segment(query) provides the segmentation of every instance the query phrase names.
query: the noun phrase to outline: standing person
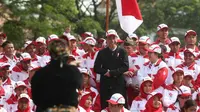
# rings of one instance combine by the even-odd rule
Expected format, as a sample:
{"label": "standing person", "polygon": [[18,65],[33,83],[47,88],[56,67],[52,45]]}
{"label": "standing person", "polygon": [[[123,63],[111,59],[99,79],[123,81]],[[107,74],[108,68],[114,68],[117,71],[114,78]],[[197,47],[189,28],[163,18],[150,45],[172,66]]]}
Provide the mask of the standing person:
{"label": "standing person", "polygon": [[9,97],[10,99],[10,97],[12,94],[14,90],[14,88],[15,82],[11,80],[10,76],[9,78],[10,74],[10,70],[9,69],[10,65],[7,63],[2,63],[4,64],[0,64],[0,76],[2,79],[2,86],[5,91],[5,96],[3,96],[3,102],[5,102]]}
{"label": "standing person", "polygon": [[29,76],[29,74],[28,74],[31,63],[31,55],[30,57],[29,53],[22,53],[20,58],[20,62],[18,64],[17,63],[15,67],[13,67],[12,72],[10,76],[10,77],[12,80],[17,82],[18,81],[22,81],[26,80]]}
{"label": "standing person", "polygon": [[193,50],[189,48],[190,49],[186,49],[184,52],[184,63],[181,64],[176,67],[181,68],[184,70],[184,71],[186,75],[190,75],[189,74],[193,77],[191,78],[195,81],[192,81],[191,88],[193,89],[197,89],[200,85],[200,77],[199,79],[200,75],[200,72],[199,65],[196,64],[195,61],[196,56],[194,51]]}
{"label": "standing person", "polygon": [[51,60],[50,57],[49,53],[47,49],[46,40],[44,37],[38,37],[36,40],[37,55],[41,57],[41,61],[40,59],[41,62],[40,63],[42,67],[46,66],[50,61]]}
{"label": "standing person", "polygon": [[82,56],[82,62],[81,66],[82,65],[81,67],[85,67],[89,72],[91,74],[90,81],[91,86],[92,86],[98,89],[99,91],[99,84],[100,78],[99,80],[99,75],[94,72],[94,68],[93,70],[95,60],[98,53],[98,50],[95,49],[96,41],[93,37],[87,37],[84,42],[87,49],[87,53]]}
{"label": "standing person", "polygon": [[199,54],[199,50],[197,46],[196,47],[197,39],[197,33],[193,30],[188,30],[185,34],[185,38],[184,39],[185,43],[185,47],[180,50],[182,53],[183,56],[185,50],[189,49],[193,49],[192,50],[197,57]]}
{"label": "standing person", "polygon": [[51,60],[49,64],[43,68],[39,69],[32,78],[31,83],[32,94],[32,98],[37,107],[36,111],[39,112],[45,111],[46,109],[51,108],[54,106],[61,107],[59,106],[68,107],[72,107],[76,109],[78,105],[78,96],[77,89],[80,89],[82,84],[82,75],[78,69],[78,68],[72,65],[67,64],[68,53],[67,52],[67,47],[66,43],[62,40],[61,39],[57,39],[50,42],[48,47],[51,56]]}
{"label": "standing person", "polygon": [[7,41],[2,44],[3,52],[4,52],[0,60],[0,63],[9,63],[10,65],[10,70],[12,70],[12,69],[16,64],[18,61],[17,57],[15,55],[15,51],[14,44],[12,42],[8,41]]}
{"label": "standing person", "polygon": [[164,61],[162,60],[161,49],[158,45],[151,45],[153,46],[149,47],[148,52],[149,59],[150,61],[144,64],[144,66],[140,69],[139,70],[137,74],[139,82],[140,85],[143,78],[148,76],[152,78],[153,80],[153,86],[155,90],[156,91],[160,93],[164,90],[165,84],[166,79],[168,75],[168,67]]}
{"label": "standing person", "polygon": [[166,52],[170,52],[170,49],[168,45],[170,42],[170,40],[168,36],[169,32],[168,31],[169,29],[167,25],[165,24],[161,24],[157,26],[157,34],[158,38],[156,40],[153,44],[162,45],[166,46],[167,50]]}
{"label": "standing person", "polygon": [[116,40],[118,36],[116,31],[114,30],[108,30],[106,34],[108,47],[103,49],[100,51],[99,52],[95,61],[94,67],[94,71],[99,74],[101,75],[100,82],[100,87],[101,105],[102,109],[103,109],[108,106],[107,105],[106,99],[107,101],[114,93],[118,93],[122,94],[126,99],[126,85],[125,80],[123,74],[124,72],[128,71],[129,66],[128,63],[128,56],[125,50],[118,46]]}
{"label": "standing person", "polygon": [[169,46],[171,49],[169,53],[165,56],[165,61],[169,68],[169,72],[168,77],[166,81],[166,84],[171,84],[173,82],[172,78],[172,74],[174,71],[176,67],[177,66],[183,63],[184,61],[183,57],[180,52],[180,46],[181,44],[179,38],[175,37],[173,37],[170,39],[171,41],[169,45]]}

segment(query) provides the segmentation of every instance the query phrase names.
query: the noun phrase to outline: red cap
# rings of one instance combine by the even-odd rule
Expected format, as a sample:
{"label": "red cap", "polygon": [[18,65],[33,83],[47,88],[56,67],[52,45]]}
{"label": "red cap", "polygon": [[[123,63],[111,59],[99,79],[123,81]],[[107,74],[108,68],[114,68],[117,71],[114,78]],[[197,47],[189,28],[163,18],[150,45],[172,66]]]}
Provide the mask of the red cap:
{"label": "red cap", "polygon": [[193,30],[189,30],[185,33],[185,37],[189,36],[187,35],[192,35],[197,36],[197,33]]}

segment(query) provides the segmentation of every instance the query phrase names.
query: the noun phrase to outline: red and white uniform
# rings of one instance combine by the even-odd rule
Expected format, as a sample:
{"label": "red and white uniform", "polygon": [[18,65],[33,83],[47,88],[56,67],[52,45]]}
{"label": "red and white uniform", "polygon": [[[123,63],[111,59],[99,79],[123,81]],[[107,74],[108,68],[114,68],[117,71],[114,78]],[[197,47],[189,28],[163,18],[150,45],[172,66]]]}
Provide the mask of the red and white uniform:
{"label": "red and white uniform", "polygon": [[72,53],[70,54],[74,55],[75,59],[77,60],[81,60],[82,57],[85,53],[85,51],[78,48],[78,47],[70,52]]}
{"label": "red and white uniform", "polygon": [[4,56],[0,59],[0,63],[9,63],[10,65],[9,69],[12,70],[12,69],[17,63],[19,61],[17,57],[15,55],[13,59],[8,58],[7,56],[3,55]]}
{"label": "red and white uniform", "polygon": [[[136,54],[134,53],[128,56],[129,64],[129,71],[134,71],[132,72],[139,70],[143,65],[145,63],[149,62],[148,55],[143,56],[138,53]],[[130,77],[126,76],[125,79],[128,85],[130,85],[134,86],[139,85],[139,83],[137,79],[137,76]]]}
{"label": "red and white uniform", "polygon": [[86,54],[82,56],[82,60],[81,67],[83,67],[87,69],[91,75],[90,82],[90,84],[94,87],[98,87],[99,81],[100,81],[100,77],[96,75],[99,75],[94,72],[94,68],[92,67],[94,67],[94,63],[98,53],[98,51],[96,51],[91,53],[86,53]]}
{"label": "red and white uniform", "polygon": [[181,112],[181,110],[178,102],[176,102],[176,103],[171,105],[167,108],[166,112]]}
{"label": "red and white uniform", "polygon": [[132,103],[130,110],[132,112],[140,112],[144,110],[145,110],[145,106],[147,102],[147,99],[143,98],[139,96],[135,98]]}
{"label": "red and white uniform", "polygon": [[141,83],[144,78],[149,76],[149,77],[153,79],[153,85],[156,92],[162,93],[164,89],[163,87],[165,86],[165,82],[168,75],[168,67],[165,62],[160,59],[158,59],[157,62],[153,63],[149,62],[145,63],[143,67],[139,70],[137,75],[138,77],[139,84],[141,84]]}
{"label": "red and white uniform", "polygon": [[31,66],[41,66],[41,61],[42,63],[41,57],[37,55],[35,55],[34,58],[31,59]]}
{"label": "red and white uniform", "polygon": [[[147,77],[145,77],[140,87],[140,93],[132,102],[130,110],[132,112],[139,112],[144,111],[146,107],[145,106],[147,102],[148,98],[147,100],[149,94],[144,91],[145,84],[148,80],[149,83],[149,81],[153,83],[153,80],[151,78]],[[154,91],[153,90],[153,84],[152,86],[152,90],[150,92]]]}
{"label": "red and white uniform", "polygon": [[161,45],[165,45],[167,49],[167,52],[170,52],[170,47],[168,46],[170,43],[171,42],[169,38],[166,39],[164,43],[161,42],[159,38],[157,38],[155,42],[151,44],[153,45],[154,44]]}
{"label": "red and white uniform", "polygon": [[169,52],[167,56],[165,57],[165,61],[169,68],[168,79],[167,77],[166,84],[172,84],[173,82],[172,74],[177,66],[183,63],[184,62],[184,58],[183,57],[180,53],[181,52],[175,53]]}
{"label": "red and white uniform", "polygon": [[18,81],[22,81],[26,80],[29,76],[29,73],[28,72],[23,70],[21,65],[16,65],[12,70],[11,76],[10,77],[13,81],[17,82]]}
{"label": "red and white uniform", "polygon": [[200,72],[200,68],[199,70],[200,66],[198,65],[194,62],[194,63],[189,66],[189,67],[184,64],[184,63],[180,65],[176,66],[179,68],[182,68],[184,72],[184,73],[189,74],[192,76],[195,82],[194,84],[193,82],[193,85],[198,86],[200,86],[200,77],[199,79],[200,75],[199,76]]}
{"label": "red and white uniform", "polygon": [[11,96],[14,91],[15,82],[13,81],[9,78],[5,80],[2,85],[5,92],[5,96],[2,96],[3,100],[3,102],[4,102],[11,97]]}
{"label": "red and white uniform", "polygon": [[77,112],[86,112],[86,110],[82,108],[82,107],[78,105]]}
{"label": "red and white uniform", "polygon": [[[102,112],[112,112],[108,109],[110,108],[106,108],[102,110],[100,111]],[[122,112],[130,112],[130,111],[123,107],[121,111]]]}
{"label": "red and white uniform", "polygon": [[[8,112],[14,112],[18,110],[17,105],[18,107],[18,97],[16,95],[12,94],[12,95],[6,102],[4,106],[4,107],[7,111]],[[34,104],[32,100],[30,99],[28,100],[30,100],[29,104],[31,108],[31,110],[34,110]]]}
{"label": "red and white uniform", "polygon": [[41,57],[40,55],[41,59],[40,66],[43,67],[47,65],[51,60],[51,58],[49,52],[45,52]]}
{"label": "red and white uniform", "polygon": [[178,94],[178,88],[176,87],[172,84],[171,85],[167,85],[164,90],[163,94],[163,98],[162,99],[163,105],[164,107],[168,107],[176,102],[179,92]]}
{"label": "red and white uniform", "polygon": [[0,112],[7,112],[5,108],[1,107],[0,108]]}
{"label": "red and white uniform", "polygon": [[101,110],[100,100],[100,96],[97,90],[98,89],[96,89],[92,87],[86,87],[88,88],[83,88],[83,92],[91,92],[95,93],[95,97],[93,99],[93,105],[92,110],[95,110],[93,111],[97,110],[96,111]]}
{"label": "red and white uniform", "polygon": [[[198,56],[200,53],[200,52],[197,46],[195,46],[193,50],[192,48],[192,50],[195,56]],[[182,49],[181,47],[180,52],[184,59],[184,51],[188,49],[185,47],[183,48]]]}

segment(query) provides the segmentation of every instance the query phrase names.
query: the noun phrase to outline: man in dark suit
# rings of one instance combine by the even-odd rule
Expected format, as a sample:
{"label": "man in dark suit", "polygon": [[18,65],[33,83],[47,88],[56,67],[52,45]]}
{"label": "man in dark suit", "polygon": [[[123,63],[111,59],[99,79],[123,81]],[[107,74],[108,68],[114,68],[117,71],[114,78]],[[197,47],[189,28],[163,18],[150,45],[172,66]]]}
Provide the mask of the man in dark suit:
{"label": "man in dark suit", "polygon": [[100,82],[100,87],[101,105],[102,109],[106,108],[107,107],[107,103],[106,100],[110,100],[109,99],[113,94],[118,93],[122,94],[124,97],[125,99],[126,97],[126,86],[124,78],[123,73],[127,71],[129,67],[128,62],[128,56],[125,50],[118,46],[117,45],[117,39],[119,39],[119,38],[115,30],[108,30],[106,34],[107,40],[107,45],[108,47],[103,49],[100,51],[99,52],[95,61],[94,67],[94,71],[99,74],[101,75]]}

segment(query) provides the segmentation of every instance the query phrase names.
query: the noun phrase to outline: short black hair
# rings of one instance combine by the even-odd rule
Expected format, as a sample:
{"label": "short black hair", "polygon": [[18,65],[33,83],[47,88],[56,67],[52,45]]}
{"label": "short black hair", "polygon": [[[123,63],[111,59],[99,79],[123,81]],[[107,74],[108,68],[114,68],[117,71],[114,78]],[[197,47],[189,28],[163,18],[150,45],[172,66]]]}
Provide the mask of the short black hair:
{"label": "short black hair", "polygon": [[4,48],[6,47],[4,46],[7,46],[9,44],[14,44],[10,41],[6,41],[0,46]]}
{"label": "short black hair", "polygon": [[187,100],[184,104],[183,109],[187,109],[193,106],[197,106],[196,102],[195,101],[190,99],[191,100]]}

